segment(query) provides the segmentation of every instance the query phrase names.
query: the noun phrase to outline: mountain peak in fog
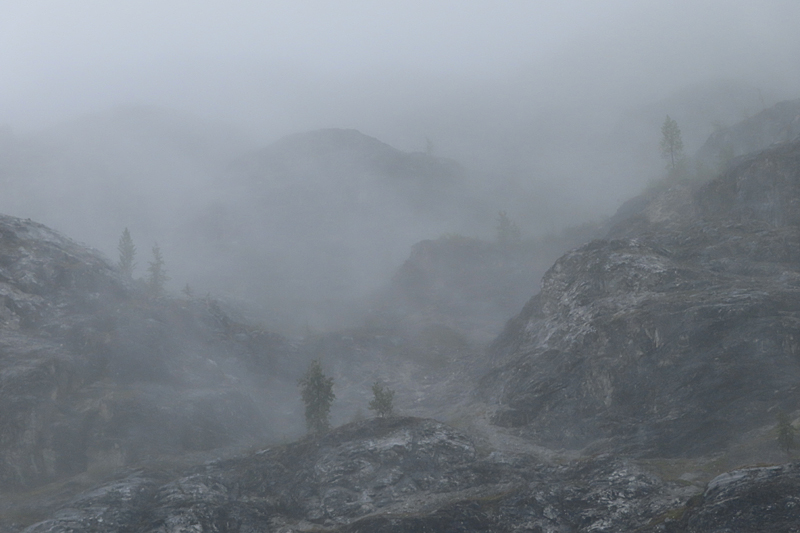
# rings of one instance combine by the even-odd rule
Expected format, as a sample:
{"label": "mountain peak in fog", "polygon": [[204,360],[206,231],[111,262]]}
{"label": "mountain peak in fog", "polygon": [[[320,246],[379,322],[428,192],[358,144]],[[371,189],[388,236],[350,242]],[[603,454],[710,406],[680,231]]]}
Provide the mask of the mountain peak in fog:
{"label": "mountain peak in fog", "polygon": [[290,174],[293,178],[308,177],[313,174],[335,175],[343,173],[354,173],[364,176],[381,176],[428,183],[458,181],[463,177],[464,169],[455,161],[437,157],[430,153],[401,151],[373,137],[366,135],[355,129],[329,128],[286,136],[262,149],[253,152],[243,157],[234,167],[254,177],[270,174]]}

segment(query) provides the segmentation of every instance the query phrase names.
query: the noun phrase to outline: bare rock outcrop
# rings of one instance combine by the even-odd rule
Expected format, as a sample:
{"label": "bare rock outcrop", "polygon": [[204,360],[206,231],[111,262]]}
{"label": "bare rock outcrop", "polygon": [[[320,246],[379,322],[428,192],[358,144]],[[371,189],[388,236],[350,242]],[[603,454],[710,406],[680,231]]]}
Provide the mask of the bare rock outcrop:
{"label": "bare rock outcrop", "polygon": [[0,215],[0,490],[32,486],[79,473],[91,468],[113,469],[161,455],[202,451],[262,436],[266,429],[262,413],[249,387],[236,375],[257,375],[252,367],[267,363],[272,353],[280,351],[280,340],[261,332],[243,333],[240,340],[232,339],[221,320],[219,307],[208,301],[149,297],[137,282],[124,279],[104,257],[35,222]]}
{"label": "bare rock outcrop", "polygon": [[443,424],[426,419],[390,418],[370,420],[343,426],[320,438],[309,437],[285,446],[266,449],[229,460],[210,463],[167,482],[148,472],[135,473],[75,498],[49,519],[26,528],[26,533],[50,533],[74,531],[128,531],[157,532],[178,531],[373,532],[576,531],[630,531],[660,522],[660,516],[681,504],[695,489],[664,481],[629,462],[605,456],[558,466],[541,464],[529,457],[496,453],[483,455],[469,437]]}
{"label": "bare rock outcrop", "polygon": [[548,446],[622,451],[644,456],[697,456],[721,451],[751,430],[774,425],[776,411],[791,413],[800,408],[800,226],[796,207],[800,199],[800,143],[791,143],[760,153],[704,186],[679,185],[652,200],[613,229],[608,239],[595,241],[561,257],[544,277],[542,289],[511,322],[493,346],[493,357],[502,363],[483,382],[483,393],[499,404],[493,419],[499,425],[521,428],[529,438]]}

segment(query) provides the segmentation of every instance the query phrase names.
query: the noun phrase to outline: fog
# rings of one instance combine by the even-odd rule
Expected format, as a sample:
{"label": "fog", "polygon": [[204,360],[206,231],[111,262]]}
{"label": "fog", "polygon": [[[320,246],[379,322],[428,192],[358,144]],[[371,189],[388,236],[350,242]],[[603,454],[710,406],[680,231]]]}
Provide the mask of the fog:
{"label": "fog", "polygon": [[[342,325],[331,318],[388,282],[416,242],[454,233],[492,239],[497,212],[506,210],[528,238],[606,217],[665,172],[657,147],[665,114],[678,120],[688,155],[697,150],[714,128],[738,122],[779,101],[800,96],[799,4],[789,0],[758,2],[565,2],[555,5],[543,2],[239,2],[232,6],[213,2],[164,1],[55,3],[43,1],[9,3],[0,22],[0,148],[1,211],[40,221],[115,258],[118,237],[128,226],[139,249],[139,276],[143,275],[154,241],[162,247],[175,292],[188,283],[199,293],[213,292],[244,300],[278,328],[312,322],[322,328]],[[275,142],[288,136],[332,128],[356,130],[389,146],[385,148],[356,136],[338,157],[307,152],[317,141]],[[405,189],[386,183],[386,167],[403,176]],[[409,176],[426,177],[415,186]],[[404,153],[411,158],[388,164]]]}

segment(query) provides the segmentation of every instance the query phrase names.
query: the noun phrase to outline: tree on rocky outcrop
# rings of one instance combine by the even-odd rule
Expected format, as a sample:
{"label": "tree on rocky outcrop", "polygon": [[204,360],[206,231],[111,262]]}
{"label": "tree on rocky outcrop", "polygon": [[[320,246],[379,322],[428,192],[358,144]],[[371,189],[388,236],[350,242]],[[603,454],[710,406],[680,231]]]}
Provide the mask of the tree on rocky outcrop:
{"label": "tree on rocky outcrop", "polygon": [[148,290],[153,297],[159,297],[164,294],[166,282],[169,280],[165,270],[163,257],[161,253],[159,245],[155,243],[152,249],[153,256],[153,260],[149,262],[148,273],[149,271],[148,284]]}
{"label": "tree on rocky outcrop", "polygon": [[393,415],[393,400],[395,391],[383,386],[380,382],[375,382],[372,387],[373,395],[373,399],[369,404],[369,409],[375,412],[378,417],[387,417]]}
{"label": "tree on rocky outcrop", "polygon": [[668,168],[671,174],[677,173],[678,165],[682,162],[683,156],[683,145],[681,133],[676,121],[672,119],[667,115],[661,129],[662,135],[661,145],[660,143],[662,157],[669,161]]}
{"label": "tree on rocky outcrop", "polygon": [[519,244],[521,240],[521,236],[520,231],[515,222],[511,220],[505,211],[500,211],[498,214],[496,230],[497,242],[503,247],[511,247]]}
{"label": "tree on rocky outcrop", "polygon": [[333,378],[325,375],[320,360],[312,360],[305,374],[298,382],[305,407],[305,417],[307,428],[310,433],[319,433],[327,431],[330,427],[329,417],[331,405],[335,397],[333,390]]}
{"label": "tree on rocky outcrop", "polygon": [[776,429],[777,433],[777,441],[779,446],[787,455],[791,456],[791,450],[796,448],[795,441],[796,430],[789,419],[788,415],[785,412],[781,411],[777,415],[777,425]]}
{"label": "tree on rocky outcrop", "polygon": [[128,278],[132,278],[133,272],[136,265],[135,260],[136,249],[129,231],[126,226],[119,240],[118,248],[119,254],[118,268],[123,275]]}

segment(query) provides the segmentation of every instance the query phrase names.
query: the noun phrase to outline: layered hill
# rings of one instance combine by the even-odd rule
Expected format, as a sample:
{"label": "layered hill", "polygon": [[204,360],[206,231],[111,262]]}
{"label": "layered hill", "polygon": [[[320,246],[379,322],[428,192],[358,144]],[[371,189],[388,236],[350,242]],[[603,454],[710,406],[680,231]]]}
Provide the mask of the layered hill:
{"label": "layered hill", "polygon": [[[459,331],[431,319],[450,315],[454,322],[483,312],[461,307],[478,299],[479,307],[508,295],[491,282],[518,268],[522,287],[534,259],[483,241],[453,237],[421,243],[395,279],[399,307],[419,316],[416,330],[388,321],[292,342],[236,321],[211,299],[149,298],[137,282],[122,279],[102,257],[35,223],[8,217],[2,218],[2,325],[3,479],[6,487],[38,487],[0,500],[0,529],[37,533],[66,531],[337,531],[341,532],[482,531],[794,531],[798,518],[800,476],[794,464],[735,469],[747,464],[783,462],[795,451],[778,447],[776,423],[797,420],[800,336],[800,142],[792,142],[740,159],[727,172],[706,183],[674,182],[625,205],[608,234],[560,257],[544,276],[541,289],[483,355]],[[263,439],[273,426],[299,420],[299,409],[280,402],[309,358],[321,358],[335,379],[334,424],[362,418],[370,385],[377,379],[395,390],[398,412],[446,419],[460,429],[429,419],[403,416],[359,421],[282,446],[259,446],[231,457],[230,446]],[[395,152],[350,131],[308,140],[324,158],[351,160],[342,148],[358,140],[379,157],[365,166],[384,168]],[[288,145],[252,164],[291,174],[302,149]],[[255,194],[291,180],[271,180],[257,172],[240,183],[257,204],[264,199]],[[221,240],[227,254],[236,252],[235,241]],[[101,477],[106,480],[87,491],[80,490]],[[448,287],[463,287],[454,297]]]}
{"label": "layered hill", "polygon": [[513,240],[505,243],[501,239],[485,240],[457,235],[446,235],[434,240],[424,240],[413,246],[409,257],[396,272],[388,286],[374,299],[372,320],[413,329],[423,325],[439,324],[458,330],[477,342],[488,343],[500,333],[505,322],[522,308],[530,295],[538,286],[542,276],[557,258],[566,251],[602,234],[602,226],[589,224],[566,230],[557,235]]}
{"label": "layered hill", "polygon": [[403,152],[355,130],[330,129],[290,136],[235,160],[217,188],[217,201],[184,226],[185,237],[179,245],[187,252],[200,252],[200,261],[190,269],[203,275],[204,284],[244,299],[271,302],[272,320],[283,325],[290,324],[328,330],[356,323],[364,316],[364,298],[387,281],[414,242],[471,225],[485,224],[491,229],[494,209],[471,195],[466,171],[455,162],[423,153]]}
{"label": "layered hill", "polygon": [[23,138],[5,130],[0,136],[0,182],[5,190],[0,202],[0,212],[38,220],[113,255],[119,235],[127,226],[141,252],[159,243],[178,288],[188,282],[203,292],[224,293],[261,306],[260,317],[297,332],[306,324],[323,327],[345,323],[343,311],[388,279],[414,242],[481,223],[490,228],[498,207],[468,189],[465,170],[453,161],[422,153],[404,152],[354,130],[330,129],[292,135],[257,149],[253,138],[235,128],[166,109],[147,106],[123,106],[73,120]]}
{"label": "layered hill", "polygon": [[277,432],[274,416],[263,407],[272,375],[279,374],[289,349],[283,339],[259,329],[238,326],[214,300],[166,299],[149,295],[143,284],[125,279],[99,253],[77,244],[42,225],[28,220],[0,215],[0,435],[0,491],[32,486],[88,471],[109,471],[161,457],[175,456],[239,444]]}
{"label": "layered hill", "polygon": [[800,361],[796,339],[800,338],[800,226],[796,208],[800,201],[800,142],[793,142],[754,155],[716,179],[703,185],[679,184],[654,197],[610,232],[606,239],[594,241],[561,257],[543,278],[542,291],[531,300],[494,343],[491,356],[502,364],[484,380],[484,392],[498,405],[493,419],[497,425],[520,428],[532,441],[554,447],[608,449],[646,456],[695,456],[723,451],[774,427],[778,412],[794,414],[799,406]]}
{"label": "layered hill", "polygon": [[776,144],[793,141],[800,135],[800,100],[794,100],[781,102],[756,114],[749,118],[734,125],[726,127],[720,127],[710,136],[697,152],[696,158],[711,166],[719,165],[726,166],[732,158],[754,153]]}

